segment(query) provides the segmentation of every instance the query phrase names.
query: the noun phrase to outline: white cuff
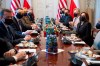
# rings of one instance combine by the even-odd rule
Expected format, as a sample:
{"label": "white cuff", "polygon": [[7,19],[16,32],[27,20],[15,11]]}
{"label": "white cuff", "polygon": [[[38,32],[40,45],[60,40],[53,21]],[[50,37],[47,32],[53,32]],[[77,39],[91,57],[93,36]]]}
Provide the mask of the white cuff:
{"label": "white cuff", "polygon": [[24,32],[22,32],[22,35],[26,35],[26,33]]}
{"label": "white cuff", "polygon": [[16,56],[13,56],[13,57],[17,63],[18,60]]}

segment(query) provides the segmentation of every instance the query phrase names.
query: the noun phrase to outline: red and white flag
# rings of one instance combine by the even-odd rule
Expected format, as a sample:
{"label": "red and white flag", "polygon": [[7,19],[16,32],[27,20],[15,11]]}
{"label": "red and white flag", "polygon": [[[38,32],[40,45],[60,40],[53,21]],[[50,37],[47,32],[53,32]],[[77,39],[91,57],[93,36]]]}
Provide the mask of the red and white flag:
{"label": "red and white flag", "polygon": [[28,9],[32,6],[31,5],[29,2],[31,0],[24,0],[23,7],[24,7]]}
{"label": "red and white flag", "polygon": [[65,0],[59,0],[58,6],[58,10],[57,19],[60,19],[61,15],[60,14],[60,9],[63,8],[67,8],[67,1]]}
{"label": "red and white flag", "polygon": [[79,5],[79,0],[71,0],[70,7],[70,14],[73,18],[74,16],[73,12],[75,8],[80,8]]}
{"label": "red and white flag", "polygon": [[14,16],[15,12],[16,9],[21,7],[21,5],[20,0],[12,0],[11,3],[10,9],[12,10]]}
{"label": "red and white flag", "polygon": [[[32,0],[24,0],[23,4],[23,8],[31,9],[33,11],[32,7]],[[32,13],[32,17],[36,17],[34,15],[34,12],[33,12]]]}

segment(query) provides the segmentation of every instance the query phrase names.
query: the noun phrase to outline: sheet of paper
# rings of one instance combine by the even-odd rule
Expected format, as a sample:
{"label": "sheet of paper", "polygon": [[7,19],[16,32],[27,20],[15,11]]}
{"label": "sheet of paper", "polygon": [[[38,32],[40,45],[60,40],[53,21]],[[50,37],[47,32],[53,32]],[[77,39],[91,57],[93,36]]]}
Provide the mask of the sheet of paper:
{"label": "sheet of paper", "polygon": [[96,64],[100,64],[100,61],[96,60],[90,60],[90,63]]}
{"label": "sheet of paper", "polygon": [[[59,48],[57,53],[59,53],[63,52],[65,50],[61,49],[60,50]],[[46,52],[46,49],[42,50],[40,51]],[[56,53],[52,53],[52,54],[56,54]]]}
{"label": "sheet of paper", "polygon": [[79,41],[81,42],[75,42],[72,44],[87,44],[83,41]]}
{"label": "sheet of paper", "polygon": [[88,64],[88,65],[93,64],[100,64],[100,61],[96,60],[86,60]]}
{"label": "sheet of paper", "polygon": [[36,49],[19,49],[19,52],[25,51],[26,52],[36,52]]}

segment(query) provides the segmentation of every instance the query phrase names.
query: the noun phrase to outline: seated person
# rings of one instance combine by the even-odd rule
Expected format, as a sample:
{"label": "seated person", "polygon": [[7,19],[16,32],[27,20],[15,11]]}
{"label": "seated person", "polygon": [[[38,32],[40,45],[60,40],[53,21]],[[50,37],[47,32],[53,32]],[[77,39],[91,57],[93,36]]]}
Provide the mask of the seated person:
{"label": "seated person", "polygon": [[89,21],[89,17],[87,13],[86,12],[82,12],[80,16],[80,22],[78,23],[76,31],[78,36],[80,37],[78,38],[81,38],[84,42],[90,46],[92,46],[93,42],[93,39],[91,33],[91,23]]}
{"label": "seated person", "polygon": [[97,25],[96,23],[96,28],[99,29],[100,29],[100,20],[99,18]]}
{"label": "seated person", "polygon": [[22,22],[25,27],[29,27],[26,29],[32,29],[31,25],[33,24],[29,19],[27,14],[28,10],[25,8],[24,7],[22,11],[23,17],[21,19]]}
{"label": "seated person", "polygon": [[0,44],[1,42],[0,47],[0,66],[4,66],[8,65],[12,63],[16,63],[18,61],[23,59],[24,57],[25,59],[26,53],[27,52],[23,52],[17,53],[15,49],[13,49],[12,44],[9,43],[5,40],[1,38],[0,39]]}
{"label": "seated person", "polygon": [[70,14],[70,10],[68,9],[67,8],[64,12],[65,14],[65,18],[63,24],[64,25],[69,28],[70,28],[70,26],[69,22],[72,22],[73,20]]}
{"label": "seated person", "polygon": [[[17,9],[15,14],[12,19],[13,20],[13,24],[12,22],[11,27],[13,27],[13,29],[17,32],[15,33],[22,34],[24,31],[24,35],[25,35],[25,31],[28,30],[31,30],[33,28],[30,26],[28,26],[23,22],[22,17],[23,19],[23,14],[26,15],[22,12],[24,12],[23,9],[19,8],[20,9]],[[30,31],[28,31],[28,32],[29,32]]]}
{"label": "seated person", "polygon": [[10,25],[13,23],[12,16],[12,12],[8,9],[3,9],[2,12],[2,18],[0,22],[0,32],[1,30],[0,34],[0,38],[2,38],[13,44],[13,46],[14,46],[22,41],[25,41],[23,40],[27,41],[31,39],[31,36],[30,35],[26,35],[25,37],[22,35],[20,35],[17,33],[15,31]]}
{"label": "seated person", "polygon": [[20,8],[16,10],[16,14],[14,15],[12,19],[13,21],[13,23],[9,26],[13,27],[13,28],[16,32],[18,34],[25,36],[25,35],[29,35],[32,31],[33,26],[32,28],[33,23],[30,22],[28,17],[27,16],[27,10],[25,8],[24,10]]}
{"label": "seated person", "polygon": [[61,16],[59,22],[63,23],[65,19],[65,17],[64,10],[65,12],[66,8],[61,8],[60,13]]}
{"label": "seated person", "polygon": [[75,8],[74,11],[74,15],[73,22],[68,23],[72,26],[72,27],[75,32],[77,28],[77,24],[78,24],[80,20],[79,21],[80,15],[80,10],[77,8]]}
{"label": "seated person", "polygon": [[33,9],[32,8],[28,10],[27,15],[28,16],[30,21],[33,23],[35,23],[35,15],[34,17]]}
{"label": "seated person", "polygon": [[92,46],[93,50],[94,49],[100,50],[100,31],[99,31],[96,36],[94,40],[94,42]]}

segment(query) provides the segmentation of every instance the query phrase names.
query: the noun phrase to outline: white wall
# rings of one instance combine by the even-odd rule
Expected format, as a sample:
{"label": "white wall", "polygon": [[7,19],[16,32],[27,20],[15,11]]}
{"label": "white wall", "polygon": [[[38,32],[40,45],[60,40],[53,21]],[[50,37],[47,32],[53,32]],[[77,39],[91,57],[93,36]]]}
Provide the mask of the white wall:
{"label": "white wall", "polygon": [[[30,4],[31,2],[31,7],[32,7],[36,18],[44,18],[46,16],[50,16],[52,18],[56,18],[57,11],[58,5],[58,0],[28,0],[29,2]],[[3,0],[2,2],[2,6],[0,7],[5,8],[10,8],[11,2],[11,0]],[[21,2],[21,8],[23,5],[23,1],[25,0],[20,0]]]}
{"label": "white wall", "polygon": [[43,18],[45,14],[45,0],[33,0],[33,9],[35,16],[35,18]]}
{"label": "white wall", "polygon": [[[35,15],[35,18],[44,18],[45,16],[50,16],[51,18],[56,18],[56,15],[57,15],[57,10],[58,10],[58,2],[59,0],[28,0],[31,3],[31,6],[33,9]],[[92,22],[93,17],[91,17],[91,14],[92,14],[92,16],[94,15],[92,12],[90,13],[91,10],[93,10],[94,11],[95,10],[94,8],[95,8],[95,4],[94,4],[94,1],[96,1],[96,0],[79,0],[80,1],[80,9],[82,13],[82,11],[86,11],[87,8],[88,8],[88,13],[90,13],[90,18]],[[10,3],[11,3],[11,0],[4,0],[2,1],[2,6],[3,8],[10,8],[10,6],[11,4]],[[67,0],[67,3],[68,3],[68,9],[70,7],[70,0]],[[20,0],[23,7],[23,0]],[[89,8],[88,8],[88,5],[89,5]],[[91,9],[89,10],[89,9]],[[99,1],[99,0],[98,0]],[[88,2],[89,1],[89,2]]]}
{"label": "white wall", "polygon": [[4,8],[9,8],[11,4],[10,5],[11,1],[12,0],[2,0],[2,4],[1,7]]}
{"label": "white wall", "polygon": [[100,0],[96,0],[96,5],[95,12],[96,10],[95,15],[95,26],[98,21],[99,18],[100,20]]}
{"label": "white wall", "polygon": [[36,18],[44,18],[46,16],[50,16],[52,18],[56,18],[57,11],[58,5],[58,0],[33,0],[33,7]]}

